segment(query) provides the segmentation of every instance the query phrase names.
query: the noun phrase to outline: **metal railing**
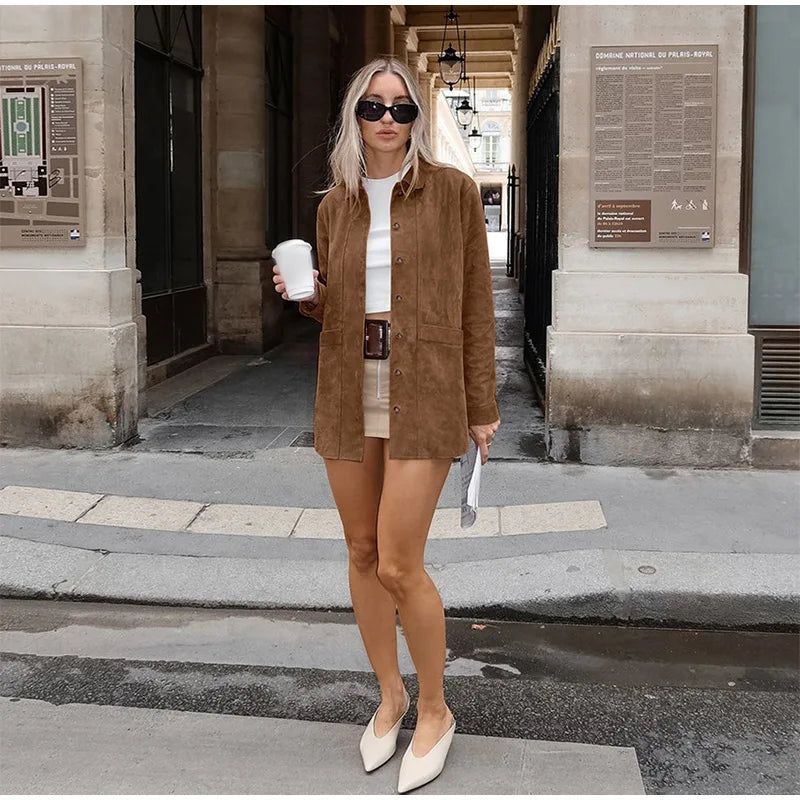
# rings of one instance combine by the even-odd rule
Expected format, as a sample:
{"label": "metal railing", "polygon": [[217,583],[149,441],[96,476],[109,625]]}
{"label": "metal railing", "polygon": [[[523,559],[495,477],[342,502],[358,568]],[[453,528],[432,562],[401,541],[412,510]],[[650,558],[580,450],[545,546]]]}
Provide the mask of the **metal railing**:
{"label": "metal railing", "polygon": [[524,270],[524,358],[541,398],[545,398],[546,368],[546,333],[552,317],[552,271],[558,267],[558,195],[559,159],[559,47],[543,50],[549,53],[549,59],[540,74],[527,108],[526,251],[526,262]]}

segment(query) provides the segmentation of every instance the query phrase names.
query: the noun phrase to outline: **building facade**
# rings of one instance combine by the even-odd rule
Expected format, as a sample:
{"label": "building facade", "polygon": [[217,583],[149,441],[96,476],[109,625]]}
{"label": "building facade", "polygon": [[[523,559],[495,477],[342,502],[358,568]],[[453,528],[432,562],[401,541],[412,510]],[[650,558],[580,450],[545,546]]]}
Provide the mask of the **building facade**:
{"label": "building facade", "polygon": [[[798,172],[800,20],[794,7],[526,6],[469,6],[458,10],[480,99],[483,142],[475,158],[448,120],[437,65],[443,22],[440,6],[52,6],[0,7],[0,64],[23,59],[82,59],[82,175],[85,203],[82,247],[4,246],[0,252],[0,445],[109,448],[133,438],[147,409],[147,388],[215,354],[259,354],[281,342],[284,302],[273,292],[271,247],[295,235],[313,243],[318,190],[324,183],[329,136],[348,76],[373,56],[390,52],[410,64],[430,102],[439,156],[466,170],[486,192],[486,208],[499,208],[497,223],[512,239],[510,271],[519,282],[525,308],[525,359],[544,408],[548,456],[587,463],[728,466],[795,463],[800,419],[800,266]],[[597,248],[590,240],[590,195],[592,47],[717,47],[714,243],[708,248]],[[512,215],[506,177],[510,164],[520,178]],[[0,185],[0,211],[13,205],[12,189]],[[0,72],[0,91],[16,91],[15,76]]]}

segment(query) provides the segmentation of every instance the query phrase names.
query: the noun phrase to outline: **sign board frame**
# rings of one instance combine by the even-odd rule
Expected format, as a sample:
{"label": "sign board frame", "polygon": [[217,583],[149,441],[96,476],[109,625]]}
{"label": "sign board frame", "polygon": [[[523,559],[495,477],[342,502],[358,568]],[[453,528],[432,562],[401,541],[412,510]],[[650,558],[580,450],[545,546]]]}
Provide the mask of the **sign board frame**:
{"label": "sign board frame", "polygon": [[77,56],[57,59],[0,59],[0,247],[79,247],[86,245],[85,222],[83,99],[83,60]]}
{"label": "sign board frame", "polygon": [[712,248],[715,241],[718,45],[595,46],[590,48],[590,163],[589,246],[596,248]]}

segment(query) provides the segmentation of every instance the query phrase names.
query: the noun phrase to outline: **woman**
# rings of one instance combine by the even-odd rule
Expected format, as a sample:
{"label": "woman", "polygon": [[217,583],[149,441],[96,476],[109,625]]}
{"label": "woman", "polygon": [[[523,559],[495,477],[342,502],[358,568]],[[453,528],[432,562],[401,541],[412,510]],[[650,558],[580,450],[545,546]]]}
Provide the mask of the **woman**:
{"label": "woman", "polygon": [[[405,792],[433,779],[441,772],[455,729],[455,718],[444,699],[445,623],[442,601],[422,562],[429,527],[453,459],[467,452],[470,436],[480,449],[483,464],[500,421],[495,396],[494,315],[487,239],[478,187],[463,171],[434,161],[429,140],[428,109],[407,66],[394,58],[377,58],[355,73],[346,92],[330,164],[332,178],[317,212],[318,271],[314,270],[315,296],[299,303],[300,312],[322,322],[314,415],[314,448],[323,456],[332,493],[343,524],[349,556],[349,584],[357,625],[381,690],[381,701],[361,738],[360,748],[365,769],[371,772],[395,753],[397,736],[410,702],[398,667],[395,613],[399,614],[419,683],[416,729],[401,763],[398,791]],[[278,268],[274,267],[275,290],[288,300]]]}

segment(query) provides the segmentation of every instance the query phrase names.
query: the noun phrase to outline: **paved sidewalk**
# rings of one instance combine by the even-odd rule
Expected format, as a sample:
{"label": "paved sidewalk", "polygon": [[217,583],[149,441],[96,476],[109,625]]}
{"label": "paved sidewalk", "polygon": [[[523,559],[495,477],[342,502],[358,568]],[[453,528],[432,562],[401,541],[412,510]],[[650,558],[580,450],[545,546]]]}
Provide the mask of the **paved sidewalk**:
{"label": "paved sidewalk", "polygon": [[[426,551],[426,561],[450,614],[521,618],[604,620],[732,626],[775,626],[800,624],[800,548],[798,540],[798,472],[745,470],[640,469],[489,460],[481,477],[481,521],[466,531],[458,527],[458,462],[453,462]],[[15,449],[0,451],[0,593],[6,596],[55,597],[189,605],[349,609],[345,544],[322,460],[309,447],[280,447],[231,459],[181,453]],[[505,516],[518,522],[516,529],[503,530]],[[554,509],[560,510],[560,523],[546,524]]]}
{"label": "paved sidewalk", "polygon": [[[396,794],[400,762],[413,732],[403,727],[393,759],[370,775],[364,772],[357,749],[364,725],[155,709],[70,703],[61,706],[27,698],[14,703],[0,697],[0,710],[6,727],[14,732],[3,748],[2,768],[6,793],[58,794],[67,785],[74,794],[193,794],[227,794],[274,793],[309,795],[348,794]],[[645,791],[634,748],[463,734],[456,732],[445,769],[435,782],[415,790],[413,794],[483,795],[594,794],[600,785],[604,794],[644,795]],[[40,769],[42,753],[47,755],[47,770]]]}
{"label": "paved sidewalk", "polygon": [[[139,439],[108,451],[0,449],[0,594],[23,597],[52,597],[192,605],[323,609],[349,609],[346,545],[322,460],[312,448],[312,418],[319,325],[286,306],[283,342],[259,357],[220,355],[148,390],[148,416],[139,421]],[[733,626],[775,626],[800,624],[799,473],[787,471],[656,469],[546,463],[543,418],[522,360],[522,310],[515,284],[498,260],[493,260],[498,396],[502,422],[481,480],[479,517],[472,529],[459,528],[459,464],[453,463],[430,532],[425,559],[449,613],[514,618],[605,620]],[[492,235],[493,254],[502,256],[502,235]]]}

